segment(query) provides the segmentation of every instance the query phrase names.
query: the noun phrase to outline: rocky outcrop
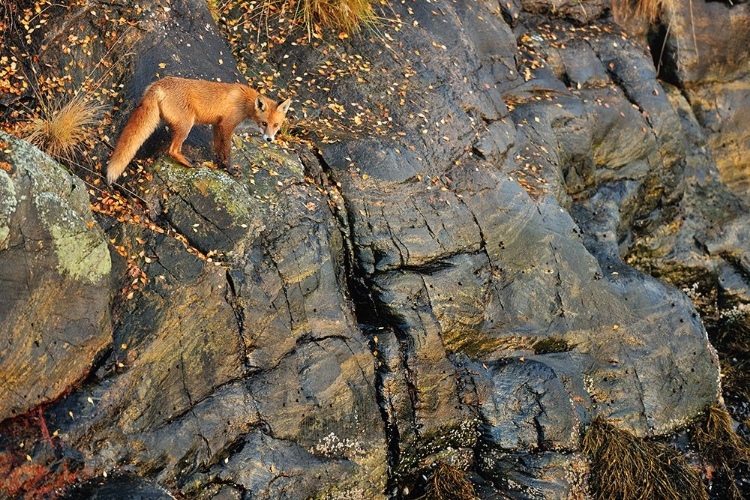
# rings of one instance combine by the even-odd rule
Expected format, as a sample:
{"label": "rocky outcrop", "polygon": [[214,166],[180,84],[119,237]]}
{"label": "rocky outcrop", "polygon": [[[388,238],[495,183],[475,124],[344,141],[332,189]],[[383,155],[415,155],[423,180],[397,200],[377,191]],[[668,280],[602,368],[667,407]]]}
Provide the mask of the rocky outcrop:
{"label": "rocky outcrop", "polygon": [[4,395],[0,404],[0,420],[8,419],[60,398],[85,378],[97,358],[111,342],[110,314],[108,309],[111,266],[108,244],[102,231],[93,219],[84,182],[63,170],[48,157],[27,143],[0,132],[0,235],[0,344],[0,387]]}
{"label": "rocky outcrop", "polygon": [[[337,102],[377,102],[404,134],[323,146],[321,155],[333,179],[341,185],[355,249],[355,262],[379,317],[394,332],[379,337],[385,358],[381,368],[390,425],[398,429],[400,460],[409,465],[434,453],[424,440],[460,449],[467,438],[454,430],[478,421],[478,461],[487,478],[497,480],[524,449],[543,470],[552,468],[570,475],[576,468],[579,434],[591,415],[602,414],[641,435],[659,435],[686,423],[718,395],[718,362],[693,307],[680,292],[626,265],[620,257],[635,221],[647,215],[664,218],[682,176],[684,147],[680,120],[657,79],[649,58],[612,25],[605,30],[581,30],[560,20],[554,29],[517,27],[522,53],[529,55],[516,70],[508,27],[497,17],[476,5],[441,9],[441,21],[454,27],[452,44],[433,25],[435,16],[429,6],[415,7],[399,39],[439,71],[415,71],[409,78],[405,103],[388,91],[390,83],[341,83],[332,91]],[[520,490],[548,497],[574,493],[547,472],[532,482],[528,476]],[[392,74],[413,62],[382,57],[372,70]],[[536,171],[538,196],[531,197],[517,182],[531,183]],[[428,87],[436,90],[415,97],[410,92]]]}
{"label": "rocky outcrop", "polygon": [[665,15],[664,25],[669,27],[670,33],[666,36],[662,58],[666,74],[682,90],[706,136],[706,144],[713,157],[722,179],[736,195],[743,197],[745,204],[750,200],[749,170],[745,160],[750,141],[748,130],[748,93],[747,82],[750,77],[747,62],[750,57],[750,40],[747,28],[750,18],[750,6],[745,3],[719,2],[698,2],[678,1]]}
{"label": "rocky outcrop", "polygon": [[[396,2],[388,9],[393,23],[337,40],[337,46],[283,35],[256,46],[256,31],[233,29],[243,11],[226,11],[220,23],[239,36],[238,67],[253,67],[259,83],[273,81],[296,93],[294,134],[303,135],[286,149],[244,136],[233,153],[241,178],[202,165],[190,170],[162,157],[125,190],[136,189],[142,224],[98,218],[111,241],[112,263],[97,253],[105,241],[87,214],[75,250],[92,240],[92,249],[59,272],[87,305],[88,333],[70,303],[51,331],[61,339],[99,339],[75,351],[76,376],[53,378],[60,389],[13,408],[20,414],[45,403],[39,414],[58,435],[39,442],[29,456],[47,465],[73,462],[80,479],[125,470],[104,484],[139,483],[131,473],[193,498],[409,498],[420,493],[431,466],[443,460],[470,471],[485,498],[579,498],[585,494],[586,457],[581,454],[580,436],[592,418],[599,415],[643,437],[662,437],[694,420],[719,398],[719,361],[693,304],[679,288],[696,276],[747,302],[747,208],[723,184],[693,95],[660,80],[647,48],[610,21],[602,3],[509,2],[499,10],[490,2]],[[145,85],[158,73],[228,79],[237,74],[228,51],[201,2],[177,1],[166,8],[150,1],[138,6],[147,30],[129,34],[122,51],[143,44],[126,85],[124,111],[132,108]],[[34,200],[36,183],[19,180],[53,175],[54,193],[71,185],[70,177],[54,164],[45,175],[28,165],[50,163],[36,153],[6,160],[18,174],[13,200]],[[210,134],[198,126],[187,147],[189,156],[206,160]],[[34,302],[26,297],[1,310],[15,323]],[[0,243],[28,236],[25,226],[2,223]],[[45,382],[19,377],[17,393]],[[26,262],[34,249],[7,244]],[[0,443],[8,455],[16,444],[10,432]],[[163,138],[157,134],[143,152],[151,155]],[[562,11],[578,21],[547,21]]]}
{"label": "rocky outcrop", "polygon": [[[76,443],[96,469],[108,470],[126,461],[190,495],[215,491],[224,483],[265,498],[353,491],[375,498],[384,490],[386,455],[384,432],[375,394],[373,357],[359,332],[343,292],[342,239],[324,199],[301,178],[300,165],[287,155],[269,152],[268,159],[278,159],[274,176],[246,168],[240,181],[221,171],[184,169],[171,162],[156,164],[150,190],[154,201],[153,212],[161,212],[172,227],[185,233],[191,251],[221,251],[210,261],[195,256],[173,238],[142,229],[119,227],[117,239],[132,249],[142,243],[147,252],[139,268],[149,280],[136,297],[115,299],[113,353],[98,372],[102,381],[74,394],[52,412],[51,421],[64,426],[63,441]],[[114,268],[121,277],[130,275],[122,260]],[[334,482],[321,480],[321,474],[345,478]],[[66,417],[71,410],[80,422]],[[89,396],[96,401],[95,407],[87,403]]]}

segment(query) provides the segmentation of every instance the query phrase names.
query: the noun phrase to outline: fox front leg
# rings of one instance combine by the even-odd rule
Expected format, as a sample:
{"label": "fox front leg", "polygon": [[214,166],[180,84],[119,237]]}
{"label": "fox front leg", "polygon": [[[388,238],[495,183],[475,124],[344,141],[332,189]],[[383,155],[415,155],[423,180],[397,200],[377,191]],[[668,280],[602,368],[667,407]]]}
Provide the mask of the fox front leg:
{"label": "fox front leg", "polygon": [[232,166],[230,162],[231,142],[231,138],[234,127],[229,126],[223,122],[220,122],[213,126],[214,142],[214,146],[216,159],[219,166],[227,171],[232,176],[238,177],[242,174],[238,169]]}

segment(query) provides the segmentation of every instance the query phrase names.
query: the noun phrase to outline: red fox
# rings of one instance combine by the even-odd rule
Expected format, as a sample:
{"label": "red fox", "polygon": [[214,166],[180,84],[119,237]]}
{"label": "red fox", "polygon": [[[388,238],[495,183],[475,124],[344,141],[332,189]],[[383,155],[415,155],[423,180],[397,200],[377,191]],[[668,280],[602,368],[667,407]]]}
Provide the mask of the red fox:
{"label": "red fox", "polygon": [[166,77],[151,84],[146,90],[139,104],[132,112],[117,142],[107,167],[107,183],[112,184],[121,175],[140,147],[164,119],[173,131],[169,154],[182,164],[191,166],[190,162],[180,153],[183,143],[195,123],[213,125],[215,155],[219,164],[229,170],[230,162],[231,136],[237,125],[246,118],[251,120],[262,129],[264,141],[272,142],[282,123],[291,103],[291,98],[279,104],[245,85],[237,83],[227,83],[171,77]]}

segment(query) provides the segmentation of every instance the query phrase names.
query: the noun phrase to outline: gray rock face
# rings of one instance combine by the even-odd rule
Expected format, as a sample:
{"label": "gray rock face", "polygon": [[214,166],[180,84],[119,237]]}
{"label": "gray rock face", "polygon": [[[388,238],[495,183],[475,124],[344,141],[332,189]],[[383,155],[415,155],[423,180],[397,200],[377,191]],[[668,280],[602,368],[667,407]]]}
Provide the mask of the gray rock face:
{"label": "gray rock face", "polygon": [[[264,63],[292,86],[299,75],[329,75],[326,84],[298,88],[298,113],[314,112],[319,123],[359,123],[350,114],[362,108],[371,128],[320,130],[310,146],[295,141],[293,153],[255,139],[237,142],[233,156],[242,178],[203,166],[190,170],[162,158],[147,168],[154,176],[139,183],[141,201],[161,230],[104,220],[115,250],[112,262],[96,253],[104,241],[96,225],[76,233],[76,247],[93,248],[61,271],[85,302],[88,323],[74,316],[82,307],[70,302],[51,331],[69,343],[82,334],[99,341],[76,355],[77,376],[53,378],[58,388],[43,398],[7,407],[6,418],[68,393],[42,412],[59,437],[39,444],[32,457],[48,465],[56,463],[51,448],[82,466],[81,479],[124,468],[190,498],[385,498],[418,494],[432,465],[443,460],[473,472],[485,498],[579,498],[585,495],[586,457],[580,453],[580,435],[597,414],[641,436],[660,437],[688,423],[719,398],[719,364],[691,300],[669,283],[684,284],[686,275],[706,275],[740,300],[748,301],[747,209],[722,183],[706,145],[705,124],[677,88],[662,83],[645,48],[605,19],[602,2],[509,2],[501,10],[489,2],[434,2],[394,4],[389,12],[401,22],[342,40],[347,57],[360,58],[365,74],[330,69],[333,50],[285,39],[271,46]],[[164,35],[170,25],[204,50],[200,76],[228,77],[225,48],[212,25],[198,37],[190,31],[191,19],[206,22],[205,4],[185,0],[165,12],[146,1],[150,30],[141,34],[148,43],[129,84],[135,97],[163,61],[181,60],[181,46]],[[33,248],[17,244],[30,233],[12,216],[38,192],[0,171],[0,190],[16,194],[0,198],[0,253],[9,273],[49,269],[53,252],[37,262]],[[0,304],[6,324],[19,324],[34,301],[27,295]],[[51,192],[69,188],[72,181],[55,166]],[[536,18],[564,12],[585,25]],[[36,161],[14,156],[13,169],[24,173]],[[27,377],[16,381],[15,394],[27,391],[38,382]],[[197,130],[191,144],[205,146],[207,130]],[[36,363],[33,350],[13,354]],[[111,350],[87,370],[106,343]],[[6,450],[17,444],[10,437],[0,443]],[[54,220],[37,225],[56,229]]]}
{"label": "gray rock face", "polygon": [[677,3],[664,21],[670,24],[671,36],[667,37],[664,58],[666,68],[687,97],[698,121],[706,135],[706,144],[710,149],[722,178],[734,193],[742,197],[746,204],[750,199],[750,186],[747,163],[744,159],[750,143],[750,135],[748,131],[748,90],[745,82],[750,78],[747,62],[750,55],[750,36],[746,28],[750,19],[750,6],[746,3],[701,2],[695,5],[686,1]]}
{"label": "gray rock face", "polygon": [[[359,272],[371,288],[380,319],[395,330],[383,350],[389,354],[382,368],[391,426],[397,427],[401,461],[424,460],[434,451],[423,446],[424,437],[460,448],[452,430],[478,416],[479,450],[476,458],[490,471],[499,470],[506,454],[522,450],[547,453],[575,451],[581,430],[592,414],[603,414],[641,435],[659,435],[687,422],[718,395],[718,362],[692,306],[681,293],[622,263],[621,246],[634,219],[674,194],[684,152],[680,120],[655,77],[650,60],[622,36],[609,32],[577,34],[560,23],[557,48],[536,47],[538,59],[544,60],[548,50],[557,54],[560,66],[536,70],[527,81],[516,72],[490,72],[486,60],[512,68],[513,49],[501,43],[466,50],[476,54],[460,72],[420,72],[409,79],[413,87],[439,89],[404,107],[376,83],[358,86],[353,96],[345,85],[338,86],[338,102],[374,97],[406,131],[394,144],[387,140],[340,144],[322,148],[322,156],[346,201]],[[400,38],[438,67],[447,67],[471,36],[458,29],[460,41],[446,51],[431,43],[430,12],[415,11],[418,28],[404,30]],[[442,10],[448,24],[461,27],[464,19],[483,19],[482,30],[490,39],[503,40],[508,34],[501,20],[477,6],[464,11]],[[533,200],[513,178],[530,174],[530,163],[541,172],[552,195]],[[525,485],[542,496],[556,497],[560,484],[536,481]],[[573,76],[583,87],[572,91],[560,84],[573,60],[572,74],[580,76],[583,66],[595,77]],[[442,153],[421,161],[408,146],[427,142]],[[409,125],[418,108],[430,110],[428,133]],[[479,125],[467,110],[480,109],[490,126]],[[381,61],[385,73],[395,73],[402,62]],[[559,467],[573,468],[575,456],[553,460]],[[529,40],[552,40],[552,33],[541,30]],[[463,369],[471,373],[466,387],[456,381]],[[477,92],[483,81],[493,81],[492,90]],[[350,175],[350,164],[350,158],[363,175]],[[468,365],[458,364],[456,356],[468,356]],[[512,104],[510,115],[504,108],[501,99]],[[409,399],[393,394],[407,390]],[[399,149],[407,154],[381,154]]]}
{"label": "gray rock face", "polygon": [[111,340],[108,304],[111,264],[107,242],[102,231],[93,221],[85,186],[81,180],[65,172],[47,156],[25,142],[0,132],[0,162],[11,167],[0,170],[0,302],[0,387],[4,395],[0,403],[0,420],[19,415],[59,397],[87,375],[97,355],[107,347]]}
{"label": "gray rock face", "polygon": [[69,492],[69,496],[78,500],[168,500],[175,498],[163,488],[131,474],[119,474],[114,476],[97,478],[75,487]]}
{"label": "gray rock face", "polygon": [[[155,180],[148,190],[164,205],[156,208],[177,224],[200,213],[203,224],[191,226],[189,244],[198,249],[225,245],[221,265],[194,257],[172,239],[134,228],[117,236],[133,247],[141,237],[152,256],[142,269],[152,279],[132,301],[115,300],[114,353],[101,369],[103,381],[75,394],[53,411],[52,421],[64,427],[63,440],[76,443],[96,469],[108,469],[127,460],[141,472],[150,471],[161,481],[194,496],[230,481],[259,498],[297,498],[296,494],[358,491],[369,498],[379,497],[385,486],[385,437],[374,388],[374,364],[342,292],[341,239],[325,202],[300,179],[296,164],[287,156],[274,179],[285,187],[260,201],[257,197],[269,175],[245,170],[246,176],[257,179],[258,191],[220,171],[192,170],[166,163],[154,166]],[[334,482],[321,480],[321,474],[345,477]],[[70,410],[80,420],[72,421],[66,415]],[[166,200],[161,194],[168,189],[173,194]],[[96,408],[85,402],[94,397]]]}

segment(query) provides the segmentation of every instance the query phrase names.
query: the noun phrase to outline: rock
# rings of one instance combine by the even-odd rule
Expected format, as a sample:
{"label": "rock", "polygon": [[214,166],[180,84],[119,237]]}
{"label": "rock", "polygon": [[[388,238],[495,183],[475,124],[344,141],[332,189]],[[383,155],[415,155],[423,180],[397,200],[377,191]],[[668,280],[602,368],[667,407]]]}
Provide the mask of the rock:
{"label": "rock", "polygon": [[[115,470],[123,463],[138,476],[146,476],[181,494],[208,497],[218,493],[232,498],[242,487],[245,495],[277,497],[275,493],[294,495],[299,487],[313,496],[342,491],[370,498],[382,497],[387,477],[386,440],[374,385],[374,360],[355,321],[345,290],[345,246],[335,220],[317,187],[306,182],[299,159],[256,139],[234,153],[234,162],[243,172],[239,179],[201,165],[190,170],[165,159],[150,166],[136,189],[153,222],[109,225],[114,251],[113,278],[108,328],[102,329],[112,347],[87,382],[44,412],[44,420],[58,435],[41,445],[37,460],[51,469],[56,451],[74,456],[80,480]],[[150,31],[132,33],[131,44],[140,36],[148,42],[137,75],[159,71],[158,63],[196,52],[174,41],[164,42],[169,25],[195,22],[207,8],[199,2],[181,2],[166,10],[147,2],[141,6],[155,24]],[[210,33],[190,33],[191,45],[206,41],[205,50],[222,41]],[[132,99],[137,100],[147,76],[133,81]],[[206,133],[197,126],[193,144],[204,144]],[[247,460],[258,453],[275,462]],[[279,474],[295,473],[292,481],[279,481]],[[190,158],[200,159],[204,153],[188,148]],[[158,147],[158,135],[142,152]],[[236,488],[221,487],[230,481]]]}
{"label": "rock", "polygon": [[[193,495],[225,481],[228,474],[239,473],[220,460],[241,460],[234,455],[243,449],[266,453],[256,446],[280,447],[267,457],[277,462],[255,462],[256,471],[243,461],[242,474],[252,476],[274,470],[299,477],[285,487],[271,473],[267,481],[233,480],[259,495],[305,487],[310,493],[328,491],[332,486],[319,478],[321,470],[341,468],[349,478],[335,487],[368,492],[368,498],[377,497],[385,482],[385,441],[372,381],[374,377],[372,356],[358,331],[341,290],[343,246],[327,204],[301,180],[301,165],[277,152],[265,156],[272,161],[283,156],[275,177],[242,162],[243,178],[237,179],[220,170],[182,168],[169,161],[154,165],[154,182],[147,188],[154,213],[161,213],[176,228],[186,231],[188,248],[170,237],[135,227],[114,236],[127,247],[145,246],[149,260],[117,264],[121,277],[130,276],[135,265],[150,279],[131,299],[121,295],[115,299],[115,349],[106,363],[100,383],[75,393],[51,413],[50,422],[60,428],[62,440],[84,449],[84,460],[103,471],[126,459],[141,472],[156,470],[158,480]],[[215,263],[193,255],[197,249],[214,252]],[[301,467],[300,454],[320,463],[318,468]],[[96,408],[87,403],[88,397],[97,402]]]}
{"label": "rock", "polygon": [[[570,355],[559,355],[556,363],[548,363],[532,359],[500,361],[490,368],[489,378],[493,384],[480,408],[487,421],[480,427],[487,433],[486,440],[505,450],[537,449],[548,450],[575,449],[579,433],[576,409],[565,387],[553,368],[556,364],[564,369],[565,362],[571,363]],[[514,429],[504,423],[513,421],[516,425]],[[567,407],[567,413],[563,411]]]}
{"label": "rock", "polygon": [[[479,466],[485,476],[496,478],[497,487],[506,494],[500,498],[522,499],[541,498],[585,498],[588,491],[586,487],[586,477],[589,472],[587,458],[581,454],[564,454],[552,452],[535,454],[497,453],[491,458],[485,458]],[[495,493],[490,490],[484,495]]]}
{"label": "rock", "polygon": [[[405,134],[389,145],[372,140],[321,147],[322,158],[346,200],[358,271],[374,303],[380,351],[382,394],[397,460],[396,479],[406,481],[407,471],[442,448],[480,445],[475,460],[486,464],[505,452],[568,453],[578,450],[577,438],[592,414],[603,414],[640,435],[659,435],[690,421],[719,394],[718,361],[691,304],[678,292],[623,264],[618,243],[641,213],[652,213],[667,199],[675,198],[684,150],[679,119],[657,80],[649,58],[623,37],[593,31],[576,35],[571,27],[564,36],[590,47],[585,53],[588,77],[572,77],[590,86],[571,92],[542,67],[533,87],[519,81],[513,72],[503,74],[503,97],[515,107],[508,116],[491,90],[478,95],[471,90],[484,78],[483,68],[467,83],[463,74],[418,72],[409,79],[414,88],[442,89],[420,97],[420,109],[430,110],[430,123],[440,123],[425,134],[412,123],[417,110],[399,105],[374,83],[353,87],[342,81],[336,91],[338,102],[361,102],[365,95],[376,96]],[[440,66],[443,55],[416,11],[419,28],[404,28],[400,39]],[[554,196],[531,199],[507,174],[518,177],[524,162],[535,162]],[[485,111],[484,123],[501,125],[503,132],[476,132],[477,141],[470,139],[476,115],[446,109],[446,104]],[[576,467],[562,455],[555,486],[541,488],[550,499],[570,489],[565,474]],[[532,372],[472,368],[465,377],[456,355],[489,366],[527,366]],[[485,20],[482,32],[508,36],[498,19],[476,7],[473,17]],[[478,60],[502,61],[506,53],[474,45]],[[562,73],[575,56],[559,46]],[[441,14],[458,27],[457,13],[446,7]],[[399,62],[380,61],[388,74],[398,71]],[[409,145],[424,144],[425,156],[409,152]],[[472,36],[464,35],[453,47],[471,46]],[[478,440],[472,414],[481,415]],[[674,213],[664,209],[657,222]],[[454,147],[461,144],[475,144],[474,149]],[[464,425],[470,432],[454,432]],[[564,212],[571,205],[573,218]],[[545,345],[558,346],[546,353]],[[351,175],[352,164],[360,175]]]}
{"label": "rock", "polygon": [[64,497],[67,500],[166,500],[174,498],[167,490],[155,484],[131,474],[120,473],[107,477],[93,479],[68,491]]}
{"label": "rock", "polygon": [[[228,481],[239,485],[247,491],[255,491],[258,499],[287,499],[306,498],[316,495],[332,497],[338,495],[342,498],[374,498],[379,495],[377,489],[364,488],[350,485],[359,473],[350,461],[319,457],[319,453],[313,454],[286,441],[274,439],[258,431],[248,436],[243,449],[236,453],[228,463],[217,468],[219,480]],[[349,448],[348,453],[357,454],[366,454],[365,449],[358,449],[359,444],[350,447],[350,443],[333,441],[330,453],[339,454],[334,449],[339,445]],[[259,468],[258,464],[273,464],[269,467]],[[328,485],[325,490],[321,492],[321,484]]]}
{"label": "rock", "polygon": [[[713,294],[740,305],[748,299],[747,206],[727,191],[712,160],[704,122],[680,90],[660,81],[647,48],[605,18],[602,2],[572,5],[558,2],[450,2],[439,1],[390,5],[396,23],[335,40],[298,40],[289,33],[255,45],[260,34],[233,18],[221,20],[241,40],[238,65],[256,69],[259,83],[285,82],[297,92],[298,121],[291,129],[311,143],[291,142],[294,152],[250,138],[236,141],[234,159],[242,174],[237,178],[198,162],[191,170],[160,157],[128,188],[137,189],[146,224],[124,224],[103,219],[115,250],[104,327],[112,346],[85,383],[39,413],[60,433],[31,452],[40,463],[59,452],[77,461],[82,479],[123,466],[187,498],[383,497],[420,495],[435,464],[446,462],[470,472],[483,498],[576,498],[586,493],[587,458],[581,454],[580,437],[593,417],[601,416],[642,437],[660,438],[693,421],[720,397],[719,362],[695,306],[681,290],[695,278]],[[149,31],[133,34],[122,51],[148,41],[128,87],[127,110],[164,61],[195,60],[198,46],[209,55],[186,65],[191,75],[228,78],[236,68],[223,66],[222,44],[201,3],[181,0],[169,11],[144,3]],[[194,47],[189,52],[167,36],[171,27]],[[206,146],[206,129],[197,129],[192,144]],[[198,37],[190,28],[192,22],[210,27]],[[188,151],[191,158],[207,158],[205,149]]]}
{"label": "rock", "polygon": [[746,3],[729,4],[721,2],[703,2],[695,4],[682,1],[670,10],[665,20],[670,28],[663,56],[666,74],[682,87],[706,136],[707,145],[711,151],[722,178],[734,193],[742,197],[746,204],[750,199],[750,174],[744,160],[750,141],[748,130],[748,92],[746,83],[750,77],[746,63],[749,56],[749,37],[746,27],[750,19],[750,6]]}
{"label": "rock", "polygon": [[0,374],[0,385],[5,395],[0,403],[0,420],[23,414],[35,407],[48,403],[69,392],[86,377],[97,359],[111,341],[108,306],[111,264],[107,242],[103,233],[92,218],[85,186],[81,180],[63,170],[61,166],[29,144],[0,132],[0,162],[10,167],[0,170],[0,280]]}

